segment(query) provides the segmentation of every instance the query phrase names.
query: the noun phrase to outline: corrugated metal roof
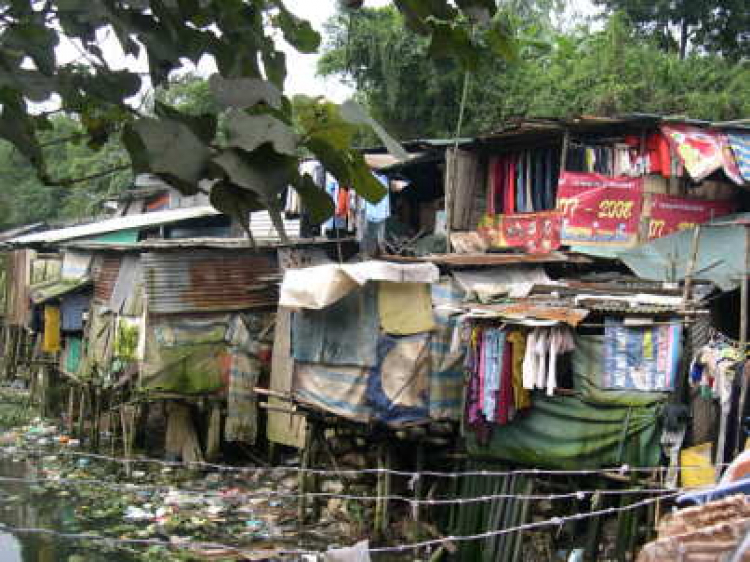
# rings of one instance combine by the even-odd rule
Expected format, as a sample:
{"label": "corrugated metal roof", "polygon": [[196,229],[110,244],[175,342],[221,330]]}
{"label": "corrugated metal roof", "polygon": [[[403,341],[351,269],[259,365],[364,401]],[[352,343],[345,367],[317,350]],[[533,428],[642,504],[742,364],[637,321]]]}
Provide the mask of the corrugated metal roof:
{"label": "corrugated metal roof", "polygon": [[184,253],[146,253],[142,255],[149,312],[159,314],[240,310],[271,306],[277,302],[276,289],[280,277],[275,254],[219,250]]}
{"label": "corrugated metal roof", "polygon": [[7,230],[0,232],[0,243],[20,236],[26,234],[43,229],[47,223],[41,222],[20,226]]}
{"label": "corrugated metal roof", "polygon": [[61,279],[52,281],[48,281],[37,285],[31,286],[30,291],[30,298],[35,304],[39,304],[55,298],[57,298],[91,284],[92,280],[86,277],[77,279]]}
{"label": "corrugated metal roof", "polygon": [[122,257],[116,254],[102,256],[98,262],[94,265],[94,296],[95,300],[103,304],[109,304],[119,273]]}
{"label": "corrugated metal roof", "polygon": [[48,243],[53,243],[94,236],[125,230],[148,227],[153,227],[197,218],[213,216],[221,214],[218,210],[210,206],[203,206],[199,207],[186,208],[155,212],[114,218],[88,224],[16,237],[8,240],[7,244],[17,247]]}

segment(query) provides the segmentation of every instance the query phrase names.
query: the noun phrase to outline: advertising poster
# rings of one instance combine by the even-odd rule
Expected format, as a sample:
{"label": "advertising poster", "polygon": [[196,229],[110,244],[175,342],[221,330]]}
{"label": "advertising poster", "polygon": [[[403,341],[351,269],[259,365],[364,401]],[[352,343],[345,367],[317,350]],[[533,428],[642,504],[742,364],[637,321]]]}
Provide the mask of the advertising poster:
{"label": "advertising poster", "polygon": [[558,207],[561,217],[561,243],[565,245],[588,245],[630,247],[637,243],[642,209],[643,178],[615,177],[592,173],[562,172],[560,178],[557,197]]}

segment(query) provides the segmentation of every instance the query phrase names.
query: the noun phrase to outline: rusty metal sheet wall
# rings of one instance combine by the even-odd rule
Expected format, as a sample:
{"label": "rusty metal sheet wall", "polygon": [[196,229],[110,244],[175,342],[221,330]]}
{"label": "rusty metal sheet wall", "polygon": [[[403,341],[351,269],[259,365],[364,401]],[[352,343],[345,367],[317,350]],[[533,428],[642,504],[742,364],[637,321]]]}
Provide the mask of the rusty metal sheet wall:
{"label": "rusty metal sheet wall", "polygon": [[262,252],[214,251],[155,252],[142,254],[142,260],[149,312],[157,314],[192,312],[227,311],[266,307],[275,305],[277,301],[277,286],[279,275],[275,254]]}
{"label": "rusty metal sheet wall", "polygon": [[111,254],[105,255],[99,257],[94,266],[94,297],[97,302],[104,304],[108,304],[111,298],[112,292],[118,277],[122,258],[118,255]]}

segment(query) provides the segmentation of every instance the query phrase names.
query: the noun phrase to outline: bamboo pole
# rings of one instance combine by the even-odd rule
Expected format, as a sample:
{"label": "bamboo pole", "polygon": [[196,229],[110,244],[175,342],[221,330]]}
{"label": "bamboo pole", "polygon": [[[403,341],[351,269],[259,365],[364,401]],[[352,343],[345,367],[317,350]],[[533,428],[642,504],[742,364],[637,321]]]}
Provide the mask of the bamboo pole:
{"label": "bamboo pole", "polygon": [[[750,273],[750,230],[746,225],[745,230],[745,246],[744,269],[741,281],[740,327],[739,341],[743,362],[745,358],[746,349],[748,338],[748,304],[748,276]],[[737,441],[734,445],[737,453],[742,449],[743,421],[748,385],[748,381],[743,372],[741,376],[741,390],[738,411]]]}

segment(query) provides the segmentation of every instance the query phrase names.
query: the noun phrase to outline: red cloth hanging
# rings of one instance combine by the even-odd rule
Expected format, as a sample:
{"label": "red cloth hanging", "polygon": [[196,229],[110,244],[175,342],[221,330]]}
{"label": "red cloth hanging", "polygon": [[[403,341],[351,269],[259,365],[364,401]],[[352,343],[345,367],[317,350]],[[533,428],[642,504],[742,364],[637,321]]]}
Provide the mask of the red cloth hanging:
{"label": "red cloth hanging", "polygon": [[504,212],[504,213],[508,214],[516,212],[515,207],[516,198],[515,169],[515,162],[514,158],[508,156],[504,158],[505,168]]}
{"label": "red cloth hanging", "polygon": [[340,186],[338,190],[336,203],[335,216],[344,219],[348,216],[349,212],[349,204],[350,200],[349,193],[349,189],[345,187]]}
{"label": "red cloth hanging", "polygon": [[495,193],[496,191],[496,177],[495,170],[497,162],[497,157],[491,157],[488,164],[487,200],[486,207],[486,213],[488,216],[492,216],[496,215]]}

